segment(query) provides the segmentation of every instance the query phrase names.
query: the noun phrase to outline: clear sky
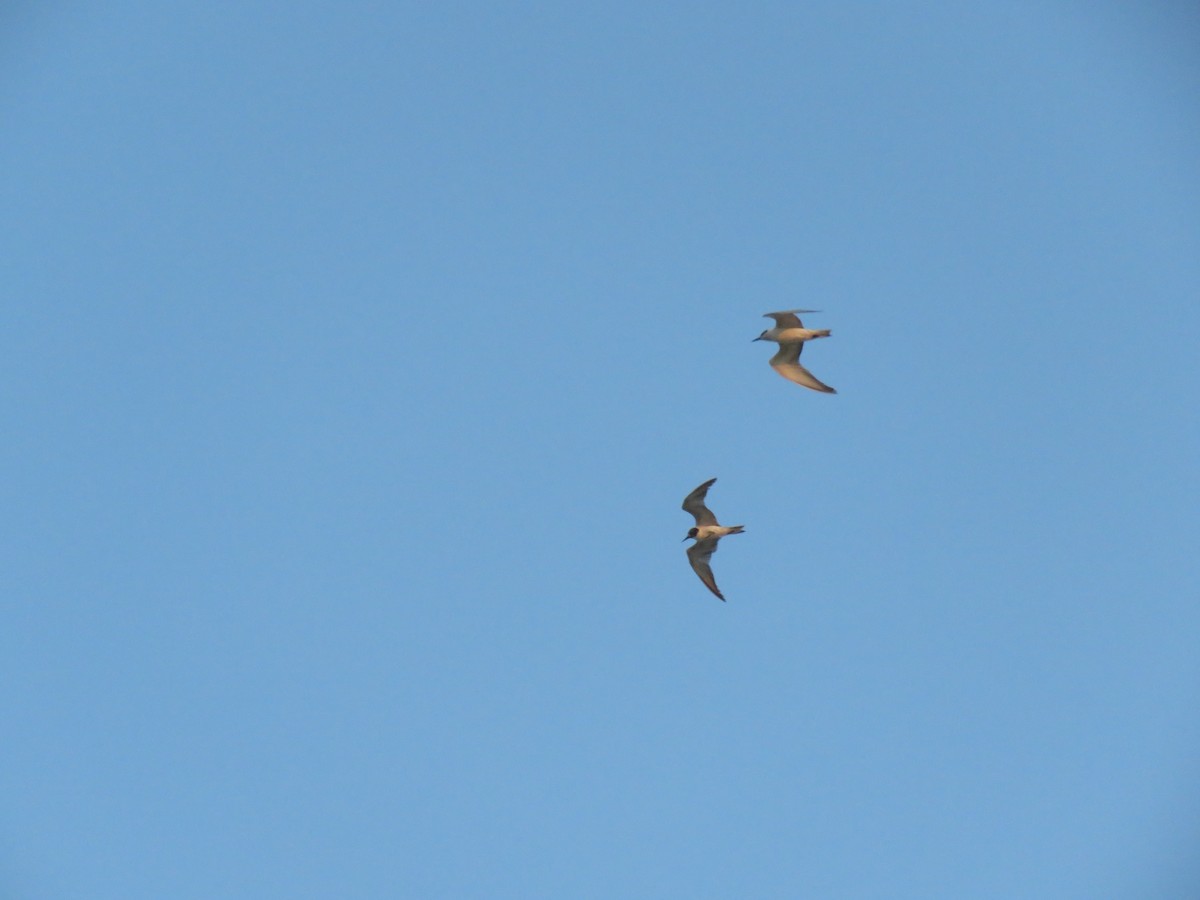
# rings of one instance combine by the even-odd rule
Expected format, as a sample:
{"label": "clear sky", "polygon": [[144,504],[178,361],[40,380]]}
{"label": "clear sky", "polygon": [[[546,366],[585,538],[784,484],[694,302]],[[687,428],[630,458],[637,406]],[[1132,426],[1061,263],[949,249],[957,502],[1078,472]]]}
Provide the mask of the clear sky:
{"label": "clear sky", "polygon": [[[393,897],[1197,898],[1200,888],[1200,12],[1184,2],[814,3],[12,3],[0,15],[3,562],[0,631],[0,896],[29,900]],[[838,395],[808,392],[771,372],[762,312],[816,307],[806,324],[833,329],[803,359]],[[747,526],[712,559],[727,604],[707,593],[684,558],[684,494],[715,475],[709,503],[725,523]]]}

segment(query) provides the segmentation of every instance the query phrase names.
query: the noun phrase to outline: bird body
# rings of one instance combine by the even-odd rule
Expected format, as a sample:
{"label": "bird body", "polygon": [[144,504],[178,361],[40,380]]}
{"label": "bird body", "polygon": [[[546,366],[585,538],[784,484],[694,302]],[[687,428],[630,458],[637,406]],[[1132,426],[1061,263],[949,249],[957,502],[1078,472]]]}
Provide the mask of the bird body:
{"label": "bird body", "polygon": [[769,313],[763,316],[775,319],[776,326],[763,331],[755,341],[762,340],[777,342],[780,348],[770,361],[771,367],[783,377],[798,384],[823,393],[836,393],[835,389],[823,383],[798,362],[806,341],[831,336],[830,329],[810,329],[804,327],[797,313],[817,312],[813,310],[791,310]]}
{"label": "bird body", "polygon": [[783,328],[775,327],[765,331],[758,339],[784,343],[801,342],[831,336],[831,329],[812,329],[800,327]]}
{"label": "bird body", "polygon": [[697,524],[689,530],[684,540],[694,539],[695,543],[687,550],[688,561],[700,579],[711,592],[724,602],[725,598],[717,586],[711,569],[710,558],[716,552],[719,539],[727,535],[742,533],[745,526],[721,526],[712,512],[705,504],[705,498],[708,490],[717,478],[713,478],[699,486],[686,496],[681,509],[693,515]]}
{"label": "bird body", "polygon": [[[698,541],[706,540],[710,538],[714,538],[718,539],[729,534],[743,533],[744,526],[733,526],[707,525],[698,527],[689,530],[688,536]],[[697,534],[690,534],[694,530]]]}

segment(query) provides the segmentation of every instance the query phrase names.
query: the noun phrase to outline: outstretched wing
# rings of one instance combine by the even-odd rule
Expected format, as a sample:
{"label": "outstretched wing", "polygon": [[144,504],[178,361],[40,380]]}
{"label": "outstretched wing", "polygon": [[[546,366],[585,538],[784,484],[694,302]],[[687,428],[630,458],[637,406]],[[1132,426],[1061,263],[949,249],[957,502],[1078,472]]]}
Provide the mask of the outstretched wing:
{"label": "outstretched wing", "polygon": [[711,592],[724,602],[725,599],[717,586],[709,561],[713,553],[717,550],[718,538],[713,537],[694,543],[687,551],[687,556],[692,567],[700,579]]}
{"label": "outstretched wing", "polygon": [[685,497],[681,508],[694,516],[697,526],[714,525],[718,524],[716,516],[706,506],[704,502],[708,489],[717,479],[713,478],[700,485]]}
{"label": "outstretched wing", "polygon": [[778,328],[799,328],[803,327],[802,322],[796,314],[801,313],[820,312],[817,310],[798,309],[792,310],[766,313],[763,317],[769,317],[774,319]]}
{"label": "outstretched wing", "polygon": [[803,347],[803,342],[782,343],[779,350],[770,360],[770,366],[782,376],[793,382],[820,392],[831,393],[836,393],[835,389],[821,382],[808,370],[799,364],[798,360]]}

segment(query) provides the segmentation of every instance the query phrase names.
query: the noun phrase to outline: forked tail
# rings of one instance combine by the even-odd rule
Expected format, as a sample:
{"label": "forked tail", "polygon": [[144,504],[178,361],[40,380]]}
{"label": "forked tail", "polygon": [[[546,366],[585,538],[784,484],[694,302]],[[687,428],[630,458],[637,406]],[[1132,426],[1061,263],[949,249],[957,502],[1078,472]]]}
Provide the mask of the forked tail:
{"label": "forked tail", "polygon": [[736,526],[730,526],[729,534],[736,534],[741,533],[745,530],[743,525],[738,525]]}

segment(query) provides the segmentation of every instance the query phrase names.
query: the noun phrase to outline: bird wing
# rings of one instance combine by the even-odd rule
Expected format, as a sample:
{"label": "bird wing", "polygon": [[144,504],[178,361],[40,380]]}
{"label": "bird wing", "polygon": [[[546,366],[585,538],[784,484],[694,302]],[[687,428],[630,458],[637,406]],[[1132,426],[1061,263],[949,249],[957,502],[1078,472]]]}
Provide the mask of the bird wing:
{"label": "bird wing", "polygon": [[691,566],[700,579],[711,592],[724,602],[725,599],[716,584],[709,561],[712,555],[717,549],[719,537],[711,537],[695,543],[687,549],[687,555]]}
{"label": "bird wing", "polygon": [[704,502],[706,494],[709,488],[717,479],[713,478],[700,485],[685,497],[681,508],[694,516],[697,526],[714,525],[718,524],[716,516],[706,506]]}
{"label": "bird wing", "polygon": [[778,328],[790,328],[794,327],[799,328],[803,327],[802,322],[796,314],[801,313],[820,312],[817,310],[797,309],[792,310],[766,313],[763,317],[769,317],[774,319]]}
{"label": "bird wing", "polygon": [[821,382],[808,370],[799,364],[798,360],[803,347],[803,342],[782,343],[779,350],[770,360],[770,366],[782,376],[793,382],[820,392],[831,393],[836,393],[835,389]]}

